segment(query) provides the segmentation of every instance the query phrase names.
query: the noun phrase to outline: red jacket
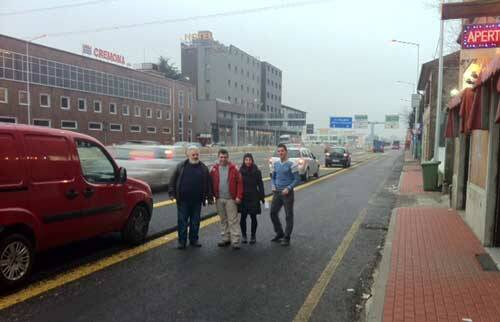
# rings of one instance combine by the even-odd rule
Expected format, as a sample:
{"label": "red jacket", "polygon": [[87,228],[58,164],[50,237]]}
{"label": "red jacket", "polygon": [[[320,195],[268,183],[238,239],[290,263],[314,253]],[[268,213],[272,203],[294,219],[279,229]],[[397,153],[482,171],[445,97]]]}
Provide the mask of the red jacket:
{"label": "red jacket", "polygon": [[[238,199],[242,200],[243,196],[243,182],[242,177],[240,173],[234,164],[229,162],[228,165],[228,173],[229,187],[229,191],[233,199]],[[220,179],[219,170],[219,164],[215,164],[210,172],[211,179],[212,179],[214,197],[219,198],[219,177]]]}

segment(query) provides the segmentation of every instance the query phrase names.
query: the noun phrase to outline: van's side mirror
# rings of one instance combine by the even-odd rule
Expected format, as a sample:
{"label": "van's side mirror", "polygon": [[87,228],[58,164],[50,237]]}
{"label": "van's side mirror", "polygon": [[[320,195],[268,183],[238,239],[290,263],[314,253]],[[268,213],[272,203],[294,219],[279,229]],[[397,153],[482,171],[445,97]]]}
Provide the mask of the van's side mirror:
{"label": "van's side mirror", "polygon": [[118,171],[118,182],[121,183],[125,183],[127,180],[127,172],[125,168],[121,167],[120,167]]}

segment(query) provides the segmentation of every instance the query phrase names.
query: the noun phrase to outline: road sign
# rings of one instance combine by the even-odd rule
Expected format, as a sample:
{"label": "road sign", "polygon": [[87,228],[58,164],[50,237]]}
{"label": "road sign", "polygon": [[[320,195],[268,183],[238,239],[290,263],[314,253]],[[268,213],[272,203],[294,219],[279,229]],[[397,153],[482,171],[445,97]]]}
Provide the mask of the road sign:
{"label": "road sign", "polygon": [[352,117],[330,117],[330,128],[338,128],[351,129],[352,127]]}
{"label": "road sign", "polygon": [[398,129],[399,127],[399,115],[395,114],[396,115],[386,115],[385,118],[385,129]]}
{"label": "road sign", "polygon": [[354,128],[361,129],[367,129],[368,127],[368,115],[354,115],[354,125],[353,123]]}

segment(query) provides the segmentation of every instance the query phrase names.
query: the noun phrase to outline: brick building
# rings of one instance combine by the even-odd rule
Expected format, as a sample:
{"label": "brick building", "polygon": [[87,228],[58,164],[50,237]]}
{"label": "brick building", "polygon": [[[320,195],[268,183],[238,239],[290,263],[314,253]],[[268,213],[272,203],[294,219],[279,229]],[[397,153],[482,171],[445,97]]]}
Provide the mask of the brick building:
{"label": "brick building", "polygon": [[193,121],[196,104],[194,97],[195,90],[191,84],[164,78],[164,77],[72,53],[41,45],[30,43],[17,39],[0,34],[0,122],[29,123],[36,125],[72,130],[93,136],[105,144],[119,143],[128,140],[150,140],[167,143],[174,141],[193,141]]}

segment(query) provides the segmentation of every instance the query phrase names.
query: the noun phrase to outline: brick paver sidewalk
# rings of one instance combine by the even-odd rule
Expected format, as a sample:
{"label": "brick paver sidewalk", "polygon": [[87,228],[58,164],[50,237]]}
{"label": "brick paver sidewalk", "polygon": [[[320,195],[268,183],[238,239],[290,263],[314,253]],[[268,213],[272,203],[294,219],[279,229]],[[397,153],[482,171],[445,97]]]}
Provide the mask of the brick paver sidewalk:
{"label": "brick paver sidewalk", "polygon": [[424,193],[423,187],[423,183],[422,170],[420,164],[406,164],[403,169],[402,177],[401,181],[400,192],[402,194],[407,194]]}
{"label": "brick paver sidewalk", "polygon": [[396,213],[396,223],[392,248],[391,267],[387,284],[384,309],[384,322],[408,322],[455,321],[491,322],[500,321],[500,273],[483,271],[476,259],[475,255],[485,252],[478,240],[456,212],[443,208],[399,208]]}

